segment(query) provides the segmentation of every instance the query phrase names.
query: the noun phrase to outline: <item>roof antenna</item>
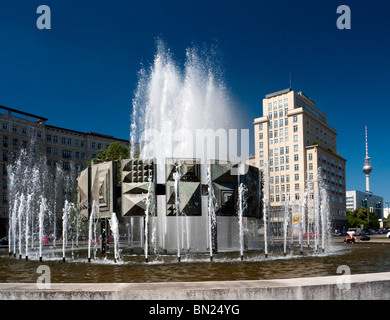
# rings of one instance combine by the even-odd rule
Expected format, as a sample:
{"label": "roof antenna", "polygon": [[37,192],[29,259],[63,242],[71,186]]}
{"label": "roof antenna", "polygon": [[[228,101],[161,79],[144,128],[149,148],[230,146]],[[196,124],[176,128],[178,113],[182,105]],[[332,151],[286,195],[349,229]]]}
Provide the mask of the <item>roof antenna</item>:
{"label": "roof antenna", "polygon": [[289,88],[291,89],[292,86],[291,85],[292,80],[291,79],[291,69],[289,69],[289,86],[290,84]]}

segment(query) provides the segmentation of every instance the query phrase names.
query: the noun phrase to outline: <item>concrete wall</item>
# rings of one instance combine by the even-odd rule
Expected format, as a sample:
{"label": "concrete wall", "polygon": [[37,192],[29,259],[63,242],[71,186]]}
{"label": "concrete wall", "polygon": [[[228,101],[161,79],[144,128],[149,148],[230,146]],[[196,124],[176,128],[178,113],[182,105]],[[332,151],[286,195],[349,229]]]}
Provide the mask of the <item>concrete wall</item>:
{"label": "concrete wall", "polygon": [[[50,289],[39,289],[35,283],[0,283],[0,299],[51,299],[94,300],[98,299],[137,300],[259,300],[263,299],[274,300],[379,300],[390,299],[390,272],[386,273],[376,273],[345,276],[335,276],[308,278],[264,280],[205,282],[175,282],[153,283],[101,283],[97,284],[75,283],[66,284],[64,283],[50,284]],[[339,288],[343,280],[349,280],[345,283],[350,284],[349,289]]]}

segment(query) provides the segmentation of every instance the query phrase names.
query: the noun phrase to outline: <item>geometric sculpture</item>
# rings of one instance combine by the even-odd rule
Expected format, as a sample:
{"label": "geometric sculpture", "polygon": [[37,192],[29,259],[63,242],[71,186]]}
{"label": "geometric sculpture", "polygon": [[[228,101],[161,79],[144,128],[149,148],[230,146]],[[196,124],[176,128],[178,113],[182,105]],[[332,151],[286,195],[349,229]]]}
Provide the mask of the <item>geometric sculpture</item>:
{"label": "geometric sculpture", "polygon": [[115,162],[103,162],[105,163],[91,164],[91,202],[95,201],[99,207],[99,218],[111,218],[112,214],[114,211],[115,197],[114,193],[116,189],[116,167]]}
{"label": "geometric sculpture", "polygon": [[217,202],[217,207],[216,214],[220,216],[228,216],[237,215],[238,187],[238,178],[239,176],[231,174],[233,168],[236,169],[238,165],[228,162],[218,162],[210,164],[210,168],[212,184]]}
{"label": "geometric sculpture", "polygon": [[247,209],[243,212],[243,216],[260,218],[261,214],[260,201],[260,196],[259,192],[260,188],[260,173],[258,168],[250,166],[246,166],[247,172],[242,175],[232,174],[232,170],[233,168],[236,172],[239,165],[228,162],[218,162],[210,165],[211,177],[214,192],[217,202],[217,207],[216,214],[220,216],[230,216],[237,215],[238,189],[240,183],[244,183],[247,189],[245,196],[246,197]]}
{"label": "geometric sculpture", "polygon": [[[156,185],[155,166],[155,159],[126,159],[121,161],[122,177],[121,175],[122,189],[121,204],[122,208],[121,212],[123,216],[141,216],[145,215],[148,190],[151,188],[151,193],[155,194]],[[156,197],[152,198],[156,200]]]}
{"label": "geometric sculpture", "polygon": [[77,192],[78,200],[78,208],[80,211],[80,215],[83,220],[88,220],[89,214],[88,208],[89,198],[89,175],[90,171],[87,167],[87,169],[82,171],[77,179],[78,183],[78,194]]}
{"label": "geometric sculpture", "polygon": [[201,201],[201,167],[199,163],[196,159],[182,159],[178,160],[172,159],[166,159],[166,194],[167,216],[177,216],[175,200],[176,195],[175,190],[175,183],[174,174],[179,170],[180,178],[178,182],[179,213],[179,216],[201,216],[202,212]]}

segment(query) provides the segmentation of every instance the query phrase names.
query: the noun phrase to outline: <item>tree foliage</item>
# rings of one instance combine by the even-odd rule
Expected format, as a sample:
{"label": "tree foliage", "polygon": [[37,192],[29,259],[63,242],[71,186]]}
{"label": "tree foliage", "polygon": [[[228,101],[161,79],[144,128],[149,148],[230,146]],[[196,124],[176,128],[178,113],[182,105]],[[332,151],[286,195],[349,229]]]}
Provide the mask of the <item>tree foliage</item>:
{"label": "tree foliage", "polygon": [[129,158],[130,152],[130,148],[127,147],[123,145],[118,142],[114,142],[105,150],[99,150],[97,157],[91,160],[94,164],[101,162],[108,161],[112,161]]}
{"label": "tree foliage", "polygon": [[363,207],[360,207],[353,211],[347,210],[347,214],[346,215],[348,228],[354,228],[359,227],[363,224],[365,229],[377,229],[379,228],[379,224],[378,215],[376,211],[371,212],[367,209]]}

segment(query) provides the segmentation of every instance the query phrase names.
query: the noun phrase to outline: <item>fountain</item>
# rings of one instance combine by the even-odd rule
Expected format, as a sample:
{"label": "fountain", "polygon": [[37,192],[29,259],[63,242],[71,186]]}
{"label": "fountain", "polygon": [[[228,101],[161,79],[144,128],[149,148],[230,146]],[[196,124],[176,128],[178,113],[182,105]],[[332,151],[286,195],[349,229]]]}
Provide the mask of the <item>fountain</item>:
{"label": "fountain", "polygon": [[[293,201],[287,197],[285,205],[277,211],[271,207],[267,195],[271,185],[267,168],[261,173],[257,168],[243,164],[245,157],[245,132],[223,129],[237,127],[229,93],[210,59],[204,60],[196,49],[186,51],[186,60],[183,71],[174,61],[168,50],[160,41],[154,62],[150,69],[142,69],[139,74],[139,81],[133,101],[130,142],[132,146],[130,158],[93,164],[78,175],[78,204],[74,208],[69,198],[61,197],[61,190],[70,190],[72,185],[71,173],[58,166],[49,172],[44,160],[22,153],[9,169],[10,206],[9,255],[16,254],[17,244],[20,258],[25,250],[26,260],[43,259],[43,254],[57,258],[57,232],[62,232],[62,260],[78,263],[82,260],[95,264],[107,262],[104,250],[108,221],[114,240],[114,263],[124,264],[128,261],[140,263],[138,257],[144,255],[144,262],[173,261],[184,262],[207,255],[207,261],[216,262],[221,257],[237,257],[237,251],[241,260],[252,260],[255,255],[278,257],[281,250],[286,257],[289,233],[292,256],[294,246],[300,245],[300,254],[304,256],[303,235],[307,229],[308,253],[312,253],[309,240],[310,229],[315,237],[315,250],[328,248],[329,207],[325,184],[320,181],[314,189],[314,206],[310,207],[305,195],[302,200]],[[25,165],[32,168],[32,182],[24,185]],[[119,242],[125,223],[128,231],[128,245]],[[135,157],[136,141],[140,143],[140,157]],[[37,254],[35,247],[34,232],[39,231]],[[52,244],[44,242],[45,234],[52,235]],[[97,245],[100,240],[103,255],[97,255]],[[87,240],[79,242],[79,232],[83,232]],[[72,247],[67,247],[68,238],[72,239]],[[241,157],[237,156],[238,144],[241,148]],[[309,207],[314,211],[314,217],[309,214]],[[295,225],[293,216],[299,217]],[[49,197],[52,190],[55,200]],[[241,134],[241,143],[236,139]],[[61,217],[57,212],[62,207]],[[68,250],[73,254],[66,256]]]}
{"label": "fountain", "polygon": [[[114,262],[116,262],[120,259],[119,252],[119,226],[117,217],[115,212],[114,211],[110,220],[109,219],[111,229],[113,233],[114,241]],[[146,263],[148,258],[147,259],[147,254],[146,257]]]}

